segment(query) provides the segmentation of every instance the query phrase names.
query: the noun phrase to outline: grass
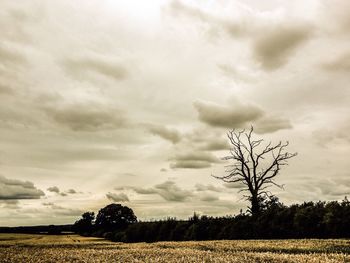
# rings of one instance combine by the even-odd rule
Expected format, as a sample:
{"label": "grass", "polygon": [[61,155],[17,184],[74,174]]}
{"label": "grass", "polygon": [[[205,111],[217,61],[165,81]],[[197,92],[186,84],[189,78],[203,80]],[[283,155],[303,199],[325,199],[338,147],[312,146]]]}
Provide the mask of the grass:
{"label": "grass", "polygon": [[285,262],[350,262],[350,240],[318,240],[314,239],[296,240],[284,240],[210,241],[172,242],[142,243],[127,244],[110,242],[103,239],[77,236],[78,235],[63,235],[57,236],[17,234],[0,234],[0,262],[96,262],[174,262],[178,263],[185,262],[274,262],[278,263]]}

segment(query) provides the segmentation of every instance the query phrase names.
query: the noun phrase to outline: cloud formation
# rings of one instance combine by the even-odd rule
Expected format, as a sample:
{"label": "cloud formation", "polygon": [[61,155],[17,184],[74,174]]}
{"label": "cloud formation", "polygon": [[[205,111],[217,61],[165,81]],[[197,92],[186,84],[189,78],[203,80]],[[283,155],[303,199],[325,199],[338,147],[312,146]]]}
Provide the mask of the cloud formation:
{"label": "cloud formation", "polygon": [[221,138],[217,138],[213,139],[208,139],[208,140],[203,142],[199,147],[199,149],[209,151],[227,150],[231,147],[230,146],[227,139]]}
{"label": "cloud formation", "polygon": [[126,202],[130,201],[128,197],[125,193],[118,193],[120,194],[112,193],[107,193],[106,196],[108,199],[114,202]]}
{"label": "cloud formation", "polygon": [[175,129],[168,128],[164,126],[160,125],[148,124],[150,125],[146,125],[148,128],[149,132],[150,132],[155,135],[157,135],[164,139],[169,141],[175,144],[179,142],[181,140],[181,136],[180,132]]}
{"label": "cloud formation", "polygon": [[0,174],[0,200],[11,200],[32,199],[40,199],[41,197],[45,195],[43,191],[39,189],[36,188],[32,182],[13,179],[8,179]]}
{"label": "cloud formation", "polygon": [[162,197],[164,200],[174,202],[183,202],[187,200],[188,198],[192,196],[192,194],[190,191],[182,189],[178,186],[177,186],[175,182],[171,181],[166,181],[166,182],[156,185],[155,186],[151,188],[131,187],[132,190],[139,194],[145,195],[149,195],[156,194]]}
{"label": "cloud formation", "polygon": [[[248,12],[238,4],[235,7],[245,14],[240,16],[221,17],[202,10],[198,7],[194,7],[177,0],[174,0],[169,6],[170,13],[176,16],[182,15],[204,23],[209,26],[211,35],[220,35],[219,32],[222,31],[232,38],[240,38],[244,37],[252,42],[252,50],[253,56],[263,69],[268,71],[277,69],[286,64],[291,57],[302,44],[312,36],[313,28],[310,24],[301,21],[297,22],[288,22],[278,19],[276,21],[267,19],[263,16],[256,14],[252,11]],[[235,68],[221,64],[219,67],[227,74],[233,75],[235,78],[247,81],[251,80],[250,75],[243,74]]]}
{"label": "cloud formation", "polygon": [[281,25],[270,30],[266,30],[255,39],[253,46],[253,51],[254,57],[261,65],[265,70],[273,70],[278,68],[282,66],[287,63],[290,58],[295,52],[297,48],[303,44],[306,40],[310,38],[312,32],[311,27],[304,24],[298,25],[291,24],[289,25]]}
{"label": "cloud formation", "polygon": [[221,161],[217,157],[211,153],[203,151],[199,151],[197,152],[180,153],[178,154],[169,159],[173,162],[170,163],[170,167],[173,169],[181,168],[198,169],[210,167],[213,163],[217,163]]}
{"label": "cloud formation", "polygon": [[19,202],[18,200],[12,200],[14,199],[6,200],[1,200],[0,198],[0,206],[5,209],[20,209]]}
{"label": "cloud formation", "polygon": [[72,189],[68,189],[67,192],[69,194],[76,194],[77,193],[76,190]]}
{"label": "cloud formation", "polygon": [[70,129],[74,131],[94,131],[110,129],[116,129],[126,127],[127,121],[122,111],[118,109],[107,107],[109,106],[86,104],[80,104],[78,105],[71,105],[59,108],[47,107],[43,109],[48,116],[57,124]]}
{"label": "cloud formation", "polygon": [[197,101],[193,104],[198,113],[199,120],[212,126],[217,127],[233,128],[237,127],[241,127],[248,122],[248,123],[258,119],[263,116],[263,111],[255,105],[237,103],[231,107],[219,105],[212,102],[201,101]]}
{"label": "cloud formation", "polygon": [[50,192],[59,193],[60,191],[58,187],[57,186],[53,186],[46,189]]}
{"label": "cloud formation", "polygon": [[190,148],[200,151],[212,151],[229,150],[230,146],[226,137],[224,133],[211,130],[203,127],[199,127],[194,129],[189,132],[184,134],[183,137],[182,145],[187,151],[189,147]]}
{"label": "cloud formation", "polygon": [[60,191],[60,190],[57,186],[54,186],[47,188],[47,191],[55,193],[60,195],[61,196],[66,196],[72,194],[77,194],[77,191],[73,189],[67,189],[69,190],[62,192],[64,191]]}
{"label": "cloud formation", "polygon": [[201,195],[199,199],[201,200],[199,201],[208,202],[214,202],[219,200],[219,198],[218,197],[211,194],[204,194],[202,195]]}
{"label": "cloud formation", "polygon": [[[219,105],[212,102],[198,101],[193,104],[198,113],[198,117],[200,121],[214,127],[219,127],[231,129],[242,128],[249,126],[253,124],[257,133],[271,133],[283,129],[290,129],[292,126],[289,120],[285,118],[277,116],[269,115],[258,106],[250,104],[244,104],[236,100],[230,105]],[[224,147],[223,140],[222,142],[221,142]],[[214,148],[215,144],[211,146]]]}

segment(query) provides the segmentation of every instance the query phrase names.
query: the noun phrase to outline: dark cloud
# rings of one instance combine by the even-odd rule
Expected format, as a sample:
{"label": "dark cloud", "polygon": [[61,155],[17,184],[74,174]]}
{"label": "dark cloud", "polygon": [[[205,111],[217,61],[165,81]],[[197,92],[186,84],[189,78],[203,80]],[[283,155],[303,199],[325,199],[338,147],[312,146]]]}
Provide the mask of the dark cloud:
{"label": "dark cloud", "polygon": [[323,64],[322,67],[323,69],[334,72],[346,72],[344,73],[350,72],[350,52],[346,53],[345,53],[328,62]]}
{"label": "dark cloud", "polygon": [[312,30],[310,26],[304,24],[298,25],[291,24],[289,25],[281,25],[274,27],[276,28],[266,30],[261,34],[254,40],[253,49],[254,57],[261,65],[265,70],[273,70],[278,68],[282,66],[287,63],[290,58],[295,52],[297,48],[302,44],[311,36]]}
{"label": "dark cloud", "polygon": [[0,205],[2,208],[9,209],[20,209],[19,202],[18,200],[0,200]]}
{"label": "dark cloud", "polygon": [[165,200],[168,201],[179,202],[183,202],[193,195],[190,191],[182,189],[176,185],[176,183],[172,181],[166,181],[166,182],[154,186],[154,187],[150,188],[130,187],[130,188],[136,192],[136,193],[145,195],[156,194],[160,196]]}
{"label": "dark cloud", "polygon": [[228,139],[220,138],[215,139],[217,138],[203,142],[199,147],[199,149],[204,150],[211,151],[226,150],[230,149],[230,146],[228,142]]}
{"label": "dark cloud", "polygon": [[223,138],[223,134],[222,131],[218,132],[214,130],[209,130],[205,128],[201,127],[199,128],[194,129],[190,132],[185,134],[184,133],[182,146],[185,146],[186,148],[190,148],[201,151],[211,151],[228,150],[230,147],[227,138]]}
{"label": "dark cloud", "polygon": [[26,181],[22,181],[14,179],[8,179],[0,174],[0,200],[10,200],[31,199],[40,199],[40,197],[45,195],[43,191],[39,189],[36,188],[32,182]]}
{"label": "dark cloud", "polygon": [[170,164],[170,168],[175,169],[179,168],[196,169],[208,168],[211,167],[211,163],[203,161],[189,160],[180,160]]}
{"label": "dark cloud", "polygon": [[59,188],[56,186],[51,186],[53,187],[49,187],[47,190],[50,192],[56,193],[62,196],[66,196],[70,194],[75,194],[77,193],[76,190],[72,189],[70,189],[64,192],[61,192]]}
{"label": "dark cloud", "polygon": [[136,193],[141,194],[147,195],[150,194],[157,194],[157,191],[155,189],[151,188],[134,187],[133,187],[131,189],[135,191]]}
{"label": "dark cloud", "polygon": [[66,107],[60,108],[47,107],[43,109],[48,116],[58,124],[66,127],[72,130],[77,131],[93,131],[109,129],[116,129],[120,128],[125,127],[127,122],[126,119],[121,111],[117,109],[110,108],[106,106],[93,104],[85,105],[71,105]]}
{"label": "dark cloud", "polygon": [[237,102],[231,106],[233,107],[219,105],[211,102],[199,101],[195,101],[194,106],[198,113],[199,120],[211,126],[217,127],[234,128],[241,127],[248,123],[249,123],[262,117],[264,113],[261,109],[254,105],[244,104]]}
{"label": "dark cloud", "polygon": [[107,193],[106,196],[109,200],[116,202],[128,202],[129,200],[128,196],[124,193],[118,193],[120,194],[112,193]]}
{"label": "dark cloud", "polygon": [[175,184],[175,182],[169,181],[164,182],[164,183],[156,185],[155,188],[158,194],[166,200],[169,201],[183,202],[184,201],[191,196],[193,194],[189,191],[182,189]]}
{"label": "dark cloud", "polygon": [[124,66],[119,63],[115,61],[108,61],[104,59],[96,57],[86,57],[88,58],[74,59],[70,59],[66,60],[63,64],[65,69],[68,73],[76,78],[81,79],[86,79],[87,75],[93,73],[98,74],[111,79],[118,81],[125,79],[129,74],[127,70]]}
{"label": "dark cloud", "polygon": [[219,200],[220,199],[216,196],[209,194],[204,194],[202,195],[201,195],[199,199],[201,200],[199,201],[208,202],[214,202]]}
{"label": "dark cloud", "polygon": [[150,132],[155,135],[157,135],[164,139],[169,141],[175,144],[179,142],[181,140],[181,136],[180,132],[175,129],[168,128],[164,126],[158,125],[154,125],[148,124],[150,125],[147,125],[149,132]]}
{"label": "dark cloud", "polygon": [[[257,133],[269,133],[284,129],[290,129],[292,126],[289,120],[285,118],[266,114],[262,109],[257,106],[249,104],[243,104],[238,101],[234,101],[230,106],[226,105],[220,105],[210,102],[199,101],[194,103],[194,105],[198,112],[198,116],[199,120],[213,127],[221,127],[230,129],[243,128],[254,124]],[[223,147],[224,146],[223,141],[221,141]]]}
{"label": "dark cloud", "polygon": [[212,163],[217,163],[221,161],[218,158],[212,154],[208,152],[200,151],[196,152],[193,152],[177,154],[173,157],[169,159],[173,162],[169,165],[172,169],[181,168],[198,169],[210,167]]}
{"label": "dark cloud", "polygon": [[58,187],[56,186],[51,186],[53,187],[49,187],[47,190],[50,192],[59,193],[60,191]]}
{"label": "dark cloud", "polygon": [[76,190],[72,189],[67,190],[67,193],[70,194],[76,194],[77,193]]}

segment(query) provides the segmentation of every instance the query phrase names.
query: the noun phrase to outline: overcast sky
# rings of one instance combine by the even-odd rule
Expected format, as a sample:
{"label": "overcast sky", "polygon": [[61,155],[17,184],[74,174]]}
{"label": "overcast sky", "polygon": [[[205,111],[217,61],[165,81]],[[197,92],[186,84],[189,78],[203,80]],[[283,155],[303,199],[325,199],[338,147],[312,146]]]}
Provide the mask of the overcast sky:
{"label": "overcast sky", "polygon": [[290,141],[289,151],[298,153],[280,173],[277,182],[285,185],[285,189],[271,188],[284,204],[298,203],[307,200],[341,200],[350,193],[350,108],[350,4],[349,0],[187,1],[85,0],[75,1],[65,0],[55,1],[33,0],[23,1],[1,0],[0,8],[0,225],[62,224],[74,222],[85,211],[95,211],[112,202],[122,203],[132,208],[140,220],[168,217],[186,218],[194,213],[219,216],[238,213],[241,208],[245,211],[248,203],[241,199],[240,185],[225,184],[210,175],[224,175],[224,164],[221,158],[228,154],[227,130],[255,126],[255,138],[262,138],[267,142]]}

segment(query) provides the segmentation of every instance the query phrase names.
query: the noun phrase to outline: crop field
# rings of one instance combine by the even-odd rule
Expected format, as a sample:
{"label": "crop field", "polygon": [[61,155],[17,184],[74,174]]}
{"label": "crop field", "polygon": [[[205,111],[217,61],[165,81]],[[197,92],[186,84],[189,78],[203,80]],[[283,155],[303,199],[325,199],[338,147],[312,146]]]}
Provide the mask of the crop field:
{"label": "crop field", "polygon": [[97,238],[82,237],[75,235],[61,235],[57,236],[16,234],[0,234],[0,263],[12,262],[117,262],[234,262],[350,262],[350,240],[260,240],[238,241],[201,241],[179,242],[136,243],[128,244],[111,242]]}

